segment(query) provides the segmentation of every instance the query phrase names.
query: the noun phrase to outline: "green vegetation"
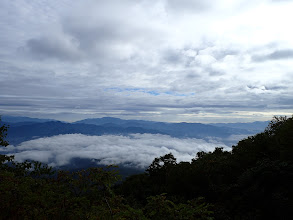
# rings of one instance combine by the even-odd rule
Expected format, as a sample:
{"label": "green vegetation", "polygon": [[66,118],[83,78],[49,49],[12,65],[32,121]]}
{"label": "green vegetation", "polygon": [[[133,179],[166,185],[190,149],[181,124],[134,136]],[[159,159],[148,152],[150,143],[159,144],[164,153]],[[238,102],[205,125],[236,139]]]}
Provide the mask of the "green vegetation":
{"label": "green vegetation", "polygon": [[[230,152],[217,148],[212,152],[199,152],[191,162],[176,162],[176,158],[171,154],[155,158],[145,173],[131,176],[121,183],[115,166],[104,168],[92,168],[76,172],[54,171],[49,167],[38,162],[28,162],[18,163],[13,160],[13,156],[0,155],[0,219],[73,219],[231,219],[288,219],[293,209],[293,118],[275,117],[264,132],[247,138],[239,142]],[[0,128],[0,145],[6,146],[9,144],[5,140],[7,127],[3,124]]]}

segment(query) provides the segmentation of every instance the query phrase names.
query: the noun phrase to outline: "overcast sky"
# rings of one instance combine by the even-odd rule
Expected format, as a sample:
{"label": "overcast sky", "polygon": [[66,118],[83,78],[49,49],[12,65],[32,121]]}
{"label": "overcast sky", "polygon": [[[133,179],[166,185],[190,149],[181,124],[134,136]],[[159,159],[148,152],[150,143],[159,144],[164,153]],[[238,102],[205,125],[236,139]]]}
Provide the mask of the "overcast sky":
{"label": "overcast sky", "polygon": [[0,114],[50,118],[72,121],[85,118],[110,116],[128,119],[138,119],[179,122],[224,122],[268,120],[274,115],[291,115],[293,111],[293,1],[287,0],[216,0],[120,0],[0,0]]}

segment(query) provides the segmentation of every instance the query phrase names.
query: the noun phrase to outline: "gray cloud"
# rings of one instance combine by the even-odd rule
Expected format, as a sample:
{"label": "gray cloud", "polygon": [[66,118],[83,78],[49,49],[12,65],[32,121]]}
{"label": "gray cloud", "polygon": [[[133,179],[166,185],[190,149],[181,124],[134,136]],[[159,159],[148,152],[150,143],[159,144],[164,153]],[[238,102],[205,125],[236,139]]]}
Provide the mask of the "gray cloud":
{"label": "gray cloud", "polygon": [[184,58],[183,54],[179,51],[177,50],[173,50],[169,49],[165,51],[163,55],[163,59],[167,62],[171,64],[176,64],[180,63],[181,65],[183,58],[184,60]]}
{"label": "gray cloud", "polygon": [[177,1],[175,0],[167,0],[167,7],[170,11],[171,10],[179,12],[182,12],[182,10],[186,12],[200,12],[204,10],[206,10],[211,7],[212,2],[208,1],[198,0],[192,0],[194,1],[188,0]]}
{"label": "gray cloud", "polygon": [[261,56],[257,55],[252,57],[254,61],[259,62],[261,62],[269,60],[278,60],[289,59],[293,59],[293,50],[289,49],[285,50],[277,50],[267,55]]}
{"label": "gray cloud", "polygon": [[94,159],[98,160],[100,164],[106,165],[113,164],[128,165],[139,168],[146,168],[152,161],[156,157],[164,155],[171,152],[180,161],[189,161],[196,156],[196,153],[200,151],[212,151],[216,147],[224,147],[225,149],[229,149],[224,144],[212,140],[209,142],[199,139],[180,139],[171,137],[166,135],[142,134],[134,134],[127,136],[116,136],[112,135],[96,136],[87,136],[79,134],[70,134],[66,135],[61,135],[48,138],[42,138],[25,142],[16,147],[10,146],[6,149],[6,153],[10,150],[16,150],[15,157],[16,161],[23,161],[27,159],[36,160],[46,163],[52,166],[59,166],[68,165],[73,158]]}
{"label": "gray cloud", "polygon": [[32,53],[34,57],[55,58],[62,60],[69,60],[76,61],[77,59],[86,60],[94,59],[103,63],[105,60],[116,61],[128,59],[136,55],[138,49],[144,46],[147,41],[151,40],[153,42],[162,39],[165,34],[160,29],[164,27],[155,27],[153,20],[145,18],[145,14],[150,9],[144,8],[143,4],[139,4],[135,5],[133,1],[129,0],[123,2],[109,1],[97,1],[87,0],[83,3],[77,2],[72,4],[76,7],[64,16],[60,18],[60,22],[56,25],[45,30],[41,33],[41,37],[28,40],[26,44],[28,51]]}
{"label": "gray cloud", "polygon": [[276,51],[272,53],[269,55],[268,56],[269,59],[277,60],[282,59],[289,59],[293,58],[293,50],[278,50],[280,51]]}
{"label": "gray cloud", "polygon": [[49,37],[41,37],[43,38],[35,39],[30,39],[27,43],[27,48],[29,51],[34,57],[34,58],[39,59],[54,58],[64,60],[77,60],[81,58],[81,55],[79,54],[77,45],[72,41],[71,40],[65,41],[67,40],[63,38]]}

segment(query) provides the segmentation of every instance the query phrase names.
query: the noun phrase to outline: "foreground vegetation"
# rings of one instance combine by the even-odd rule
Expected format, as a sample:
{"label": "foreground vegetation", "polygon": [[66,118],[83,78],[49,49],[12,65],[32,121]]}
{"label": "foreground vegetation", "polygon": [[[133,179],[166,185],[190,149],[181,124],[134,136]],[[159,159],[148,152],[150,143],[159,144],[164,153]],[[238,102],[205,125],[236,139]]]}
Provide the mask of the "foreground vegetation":
{"label": "foreground vegetation", "polygon": [[[112,166],[105,168],[92,168],[76,172],[54,171],[49,167],[38,162],[30,162],[18,163],[13,160],[13,156],[0,155],[0,219],[290,219],[293,208],[293,118],[275,117],[264,132],[240,141],[230,152],[217,148],[212,152],[199,152],[191,162],[183,162],[177,163],[173,155],[169,154],[155,159],[145,173],[131,176],[121,182],[116,167]],[[7,127],[0,124],[0,146],[8,146],[6,139]]]}

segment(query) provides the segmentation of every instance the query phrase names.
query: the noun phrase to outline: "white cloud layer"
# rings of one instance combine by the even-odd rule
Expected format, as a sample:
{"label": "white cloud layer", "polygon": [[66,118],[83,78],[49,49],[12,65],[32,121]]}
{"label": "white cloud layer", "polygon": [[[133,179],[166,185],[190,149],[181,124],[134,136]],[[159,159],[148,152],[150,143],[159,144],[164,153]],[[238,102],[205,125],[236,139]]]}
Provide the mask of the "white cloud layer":
{"label": "white cloud layer", "polygon": [[227,151],[228,147],[219,142],[209,142],[199,139],[184,139],[174,138],[166,135],[152,134],[132,134],[128,136],[107,135],[99,136],[89,136],[78,134],[69,134],[65,135],[61,135],[45,138],[41,138],[21,143],[21,144],[15,147],[9,145],[5,152],[16,150],[15,157],[17,161],[21,162],[27,159],[40,161],[44,163],[47,163],[52,166],[62,166],[70,164],[71,159],[75,158],[90,159],[95,159],[99,161],[99,164],[107,165],[111,164],[124,165],[133,167],[143,169],[150,165],[154,158],[167,154],[171,152],[177,159],[177,161],[191,161],[192,158],[195,158],[197,152],[202,151],[213,151],[215,147],[224,147]]}
{"label": "white cloud layer", "polygon": [[290,115],[293,110],[293,74],[292,70],[293,32],[291,28],[293,1],[258,0],[254,1],[234,0],[186,0],[182,1],[168,0],[117,1],[111,0],[29,0],[0,0],[0,114],[5,114],[47,117],[71,121],[88,117],[116,116],[126,118],[147,119],[165,121],[214,122],[267,120],[276,114]]}

